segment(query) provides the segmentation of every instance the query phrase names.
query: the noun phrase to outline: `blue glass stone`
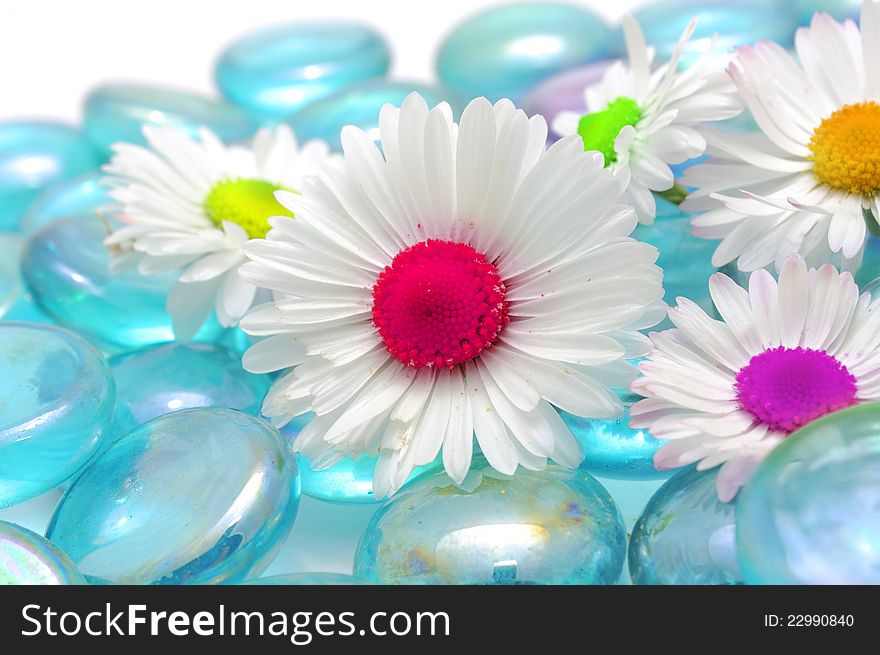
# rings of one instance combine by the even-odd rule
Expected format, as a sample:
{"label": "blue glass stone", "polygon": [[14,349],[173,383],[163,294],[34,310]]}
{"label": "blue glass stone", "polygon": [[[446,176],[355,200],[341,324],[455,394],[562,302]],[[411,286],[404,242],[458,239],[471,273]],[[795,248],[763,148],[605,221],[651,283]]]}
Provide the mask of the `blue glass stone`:
{"label": "blue glass stone", "polygon": [[53,324],[53,322],[34,302],[31,294],[24,284],[21,275],[21,258],[25,243],[21,237],[12,233],[0,233],[0,319],[7,321],[22,321]]}
{"label": "blue glass stone", "polygon": [[240,581],[258,576],[268,565],[293,525],[299,502],[299,483],[294,458],[276,430],[262,420],[229,409],[205,408],[175,412],[150,421],[116,441],[79,476],[59,502],[46,535],[75,561],[83,573],[124,584],[202,584]]}
{"label": "blue glass stone", "polygon": [[[366,504],[379,502],[375,497],[373,489],[374,470],[378,458],[363,455],[357,459],[347,458],[327,469],[317,471],[313,469],[306,458],[297,454],[297,461],[301,479],[303,494],[330,502],[352,504]],[[292,444],[299,433],[315,416],[310,412],[293,419],[281,429],[282,435]],[[427,472],[436,470],[443,464],[440,458],[426,466],[416,467],[407,482],[409,482]]]}
{"label": "blue glass stone", "polygon": [[367,80],[383,77],[388,71],[392,54],[382,35],[366,25],[350,21],[303,21],[259,30],[235,41],[223,50],[216,64],[215,79],[222,94],[229,100],[244,109],[259,121],[277,121],[309,103],[329,95],[346,86]]}
{"label": "blue glass stone", "polygon": [[254,124],[242,110],[226,102],[180,89],[139,84],[111,84],[97,87],[86,98],[83,121],[84,131],[91,142],[103,153],[109,155],[113,143],[121,141],[139,144],[144,144],[142,125],[172,126],[194,133],[199,127],[206,127],[212,130],[224,141],[238,141],[248,139],[254,132]]}
{"label": "blue glass stone", "polygon": [[93,218],[100,215],[100,210],[114,202],[108,193],[108,188],[100,183],[103,177],[100,172],[91,172],[66,181],[55,184],[44,191],[30,206],[21,223],[21,233],[28,235],[32,235],[44,226],[59,219],[76,217]]}
{"label": "blue glass stone", "polygon": [[15,231],[28,206],[47,186],[97,168],[100,163],[96,151],[84,138],[81,132],[72,126],[48,122],[0,122],[0,231]]}
{"label": "blue glass stone", "polygon": [[648,480],[668,477],[669,471],[657,471],[653,464],[653,456],[663,442],[655,438],[645,430],[629,428],[630,419],[629,408],[642,397],[625,391],[619,394],[625,409],[624,415],[616,419],[600,420],[578,417],[561,410],[559,412],[566,424],[583,448],[585,457],[581,467],[594,475],[621,479]]}
{"label": "blue glass stone", "polygon": [[407,486],[378,510],[362,538],[355,557],[354,574],[381,584],[613,584],[619,578],[625,555],[626,534],[621,515],[606,489],[584,470],[569,471],[553,466],[541,473],[519,469],[514,477],[504,476],[478,461],[461,486],[456,485],[443,473],[427,476]]}
{"label": "blue glass stone", "polygon": [[858,21],[863,0],[789,0],[799,25],[808,25],[814,13],[819,12],[827,13],[839,20],[849,18]]}
{"label": "blue glass stone", "polygon": [[[75,330],[108,351],[125,351],[174,340],[172,322],[165,309],[166,297],[177,276],[176,272],[160,275],[142,276],[136,270],[113,274],[109,273],[109,256],[102,242],[108,233],[101,222],[74,218],[59,220],[45,227],[32,238],[24,254],[22,270],[25,279],[40,306],[58,323]],[[223,330],[213,319],[203,327],[196,341],[214,342],[223,335]]]}
{"label": "blue glass stone", "polygon": [[399,106],[410,93],[419,92],[431,107],[443,101],[449,102],[454,111],[458,111],[458,102],[447,90],[415,83],[379,80],[351,86],[307,106],[289,116],[285,121],[291,125],[300,141],[319,139],[326,141],[335,150],[341,150],[340,131],[346,125],[354,125],[364,130],[375,142],[379,143],[379,113],[383,105],[388,103]]}
{"label": "blue glass stone", "polygon": [[272,382],[268,376],[248,373],[242,368],[240,356],[220,346],[208,344],[190,344],[172,343],[114,357],[110,362],[117,386],[116,414],[113,429],[115,435],[123,435],[145,422],[173,411],[201,407],[223,407],[238,410],[251,415],[259,415],[262,401]]}
{"label": "blue glass stone", "polygon": [[299,586],[306,585],[311,586],[315,585],[346,586],[352,585],[357,586],[373,584],[367,580],[348,575],[335,573],[293,573],[266,577],[247,581],[241,584],[252,585],[268,585]]}
{"label": "blue glass stone", "polygon": [[865,248],[863,259],[859,268],[855,273],[855,280],[863,290],[872,282],[880,277],[880,238],[873,236],[869,236]]}
{"label": "blue glass stone", "polygon": [[5,322],[0,324],[0,461],[0,509],[35,497],[59,485],[73,475],[96,454],[111,422],[115,398],[115,388],[106,360],[95,348],[70,331],[40,324]]}
{"label": "blue glass stone", "polygon": [[584,8],[569,4],[553,2],[532,2],[492,7],[471,17],[456,27],[441,44],[437,60],[439,80],[466,100],[483,95],[493,101],[506,97],[517,102],[526,91],[543,79],[570,68],[618,54],[620,50],[619,37],[603,19]]}
{"label": "blue glass stone", "polygon": [[628,558],[630,575],[634,584],[645,585],[724,585],[741,583],[736,551],[735,504],[718,502],[716,488],[717,468],[706,471],[697,471],[695,467],[688,467],[670,478],[652,497],[635,527],[630,540]]}
{"label": "blue glass stone", "polygon": [[641,26],[648,44],[655,47],[657,61],[663,62],[669,59],[676,47],[681,34],[694,16],[699,17],[698,25],[683,53],[681,61],[685,67],[694,61],[698,54],[704,51],[707,40],[717,34],[716,49],[720,60],[724,60],[727,53],[736,47],[754,43],[763,40],[771,40],[785,47],[792,43],[798,23],[796,16],[786,2],[762,0],[663,0],[644,5],[632,13]]}
{"label": "blue glass stone", "polygon": [[880,584],[880,402],[858,406],[825,416],[792,434],[769,454],[739,495],[736,513],[739,562],[747,584]]}
{"label": "blue glass stone", "polygon": [[75,565],[64,553],[43,537],[23,527],[0,520],[0,585],[84,585],[86,581]]}
{"label": "blue glass stone", "polygon": [[[712,316],[716,313],[710,296],[708,284],[709,278],[716,270],[711,261],[717,242],[696,237],[691,234],[691,215],[680,210],[674,204],[657,197],[657,216],[653,225],[639,225],[633,233],[634,238],[654,245],[660,253],[657,263],[663,270],[664,300],[672,306],[676,305],[676,298],[680,296],[690,298]],[[651,330],[671,329],[672,324],[668,318]]]}

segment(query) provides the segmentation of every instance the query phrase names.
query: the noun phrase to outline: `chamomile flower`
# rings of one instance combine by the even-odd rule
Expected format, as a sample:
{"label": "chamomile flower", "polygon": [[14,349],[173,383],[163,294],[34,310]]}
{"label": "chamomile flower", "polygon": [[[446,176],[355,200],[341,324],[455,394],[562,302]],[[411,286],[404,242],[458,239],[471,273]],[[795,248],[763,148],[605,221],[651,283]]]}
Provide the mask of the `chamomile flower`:
{"label": "chamomile flower", "polygon": [[650,335],[656,349],[640,365],[643,376],[632,384],[633,391],[646,397],[631,408],[632,427],[648,428],[653,436],[667,441],[654,456],[657,469],[675,468],[698,461],[700,470],[722,465],[717,478],[718,497],[727,503],[764,457],[793,431],[831,412],[862,402],[880,398],[880,302],[866,293],[861,295],[850,273],[839,273],[830,263],[809,271],[802,257],[793,254],[783,265],[778,282],[764,268],[751,274],[747,291],[719,272],[710,279],[710,294],[723,321],[714,320],[687,298],[678,298],[678,306],[668,311],[676,328]]}
{"label": "chamomile flower", "polygon": [[275,190],[297,191],[304,175],[313,172],[329,156],[326,144],[314,140],[299,148],[291,130],[284,126],[258,132],[251,147],[225,146],[210,130],[200,129],[198,140],[175,128],[144,127],[148,147],[125,143],[115,143],[113,160],[105,167],[112,196],[119,204],[119,213],[111,218],[120,225],[106,240],[114,269],[133,264],[145,275],[181,269],[181,273],[167,300],[167,310],[172,317],[176,337],[183,340],[193,337],[213,310],[222,326],[234,326],[253,303],[257,288],[240,278],[238,271],[245,258],[242,247],[248,239],[264,237],[269,228],[268,217],[279,214],[293,216],[274,199]]}
{"label": "chamomile flower", "polygon": [[279,425],[309,411],[316,413],[294,444],[320,470],[347,456],[378,455],[373,488],[379,498],[401,487],[415,466],[431,463],[441,450],[445,470],[459,483],[468,473],[476,441],[492,468],[510,475],[520,466],[541,470],[549,459],[571,468],[582,460],[582,451],[553,406],[581,416],[613,417],[623,410],[612,388],[635,376],[626,359],[646,353],[651,343],[636,330],[657,323],[663,315],[661,276],[655,249],[628,236],[637,224],[632,208],[618,204],[619,186],[595,153],[585,153],[579,136],[565,138],[546,150],[547,125],[542,117],[529,118],[504,99],[493,106],[483,98],[470,102],[457,126],[445,102],[430,110],[421,96],[412,94],[399,109],[387,104],[380,113],[381,151],[363,131],[349,126],[341,134],[345,157],[303,184],[301,195],[277,191],[277,200],[300,220],[276,217],[266,239],[248,242],[242,274],[250,283],[291,296],[255,307],[241,322],[245,332],[266,337],[245,353],[244,367],[255,372],[295,367],[277,380],[264,401],[263,413]]}
{"label": "chamomile flower", "polygon": [[704,212],[693,220],[693,233],[702,238],[720,240],[712,262],[718,267],[736,259],[739,268],[747,272],[774,263],[778,267],[793,253],[801,254],[812,264],[834,261],[847,271],[858,267],[869,230],[877,230],[880,217],[880,6],[875,0],[866,0],[861,7],[861,29],[851,21],[839,23],[825,13],[815,14],[809,27],[798,30],[795,43],[799,63],[780,46],[768,41],[738,49],[729,71],[761,131],[754,135],[707,134],[711,161],[688,170],[682,183],[698,188],[682,206],[688,210]]}
{"label": "chamomile flower", "polygon": [[668,63],[651,73],[652,51],[646,46],[644,36],[637,22],[629,16],[623,21],[629,64],[614,62],[601,81],[585,90],[587,115],[566,111],[558,113],[551,127],[560,135],[581,134],[586,150],[596,150],[603,154],[606,166],[620,178],[625,189],[624,201],[635,207],[640,223],[652,224],[656,214],[655,192],[665,192],[673,189],[675,181],[669,164],[678,164],[703,154],[707,144],[701,133],[703,123],[733,118],[743,110],[735,89],[711,52],[711,45],[686,71],[677,70],[682,53],[696,26],[696,19],[688,25]]}

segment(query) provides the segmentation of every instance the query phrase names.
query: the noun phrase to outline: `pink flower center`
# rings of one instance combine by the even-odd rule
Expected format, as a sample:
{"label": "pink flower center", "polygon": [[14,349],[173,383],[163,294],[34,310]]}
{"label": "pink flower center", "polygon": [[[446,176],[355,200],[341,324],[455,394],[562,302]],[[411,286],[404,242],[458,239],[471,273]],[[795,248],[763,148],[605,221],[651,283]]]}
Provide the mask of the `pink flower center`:
{"label": "pink flower center", "polygon": [[432,366],[450,368],[474,358],[493,343],[509,320],[504,284],[496,267],[470,245],[450,241],[428,240],[414,245],[397,254],[390,265],[384,269],[373,288],[373,321],[389,352],[404,364],[417,368]]}
{"label": "pink flower center", "polygon": [[754,356],[738,373],[735,386],[737,397],[742,408],[773,430],[789,433],[812,421],[832,412],[856,404],[856,379],[841,362],[824,351],[812,349],[777,347]]}

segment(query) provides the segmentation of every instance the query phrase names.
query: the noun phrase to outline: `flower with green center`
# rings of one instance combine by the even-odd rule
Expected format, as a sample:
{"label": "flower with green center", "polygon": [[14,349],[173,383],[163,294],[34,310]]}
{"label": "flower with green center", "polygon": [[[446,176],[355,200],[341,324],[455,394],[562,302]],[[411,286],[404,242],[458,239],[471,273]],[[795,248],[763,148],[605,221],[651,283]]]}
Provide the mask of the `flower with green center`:
{"label": "flower with green center", "polygon": [[112,161],[105,168],[112,195],[120,208],[113,221],[119,226],[106,240],[115,268],[135,262],[143,275],[179,270],[178,280],[169,294],[166,307],[174,322],[175,336],[182,341],[193,337],[213,312],[222,326],[235,326],[254,301],[258,289],[240,277],[239,270],[245,260],[243,246],[248,240],[266,237],[271,217],[293,218],[293,214],[276,200],[275,192],[301,190],[306,176],[314,174],[328,155],[328,146],[315,140],[300,147],[288,126],[258,131],[250,148],[224,145],[212,132],[202,129],[197,138],[174,128],[145,128],[146,147],[117,143]]}
{"label": "flower with green center", "polygon": [[283,186],[259,179],[234,179],[220,181],[212,187],[204,202],[205,213],[216,226],[222,228],[223,221],[230,221],[242,227],[250,238],[264,238],[270,227],[268,219],[274,216],[287,216],[292,218],[293,214],[275,199],[274,193],[279,190],[294,191]]}
{"label": "flower with green center", "polygon": [[702,124],[732,118],[742,110],[734,86],[720,67],[710,65],[713,57],[707,52],[684,71],[679,71],[678,62],[696,26],[695,20],[686,28],[672,57],[666,66],[652,73],[650,55],[640,28],[632,18],[625,17],[624,26],[629,63],[616,62],[607,69],[601,81],[584,90],[586,112],[561,111],[553,120],[552,129],[560,136],[581,135],[585,150],[602,153],[606,167],[620,180],[623,190],[622,201],[635,207],[640,223],[651,224],[656,214],[655,193],[676,204],[682,201],[684,189],[676,184],[670,166],[702,155],[706,147]]}

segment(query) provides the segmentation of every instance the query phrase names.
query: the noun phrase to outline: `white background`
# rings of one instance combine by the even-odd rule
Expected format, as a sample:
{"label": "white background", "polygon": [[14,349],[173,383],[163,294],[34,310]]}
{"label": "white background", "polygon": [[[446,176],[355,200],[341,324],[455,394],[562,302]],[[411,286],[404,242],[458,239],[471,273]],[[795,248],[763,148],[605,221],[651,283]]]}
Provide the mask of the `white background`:
{"label": "white background", "polygon": [[[370,23],[386,35],[394,51],[393,78],[426,81],[433,79],[434,54],[442,38],[461,20],[486,7],[503,3],[496,0],[27,0],[0,0],[0,120],[33,117],[78,121],[82,99],[93,85],[107,81],[142,81],[183,86],[214,94],[212,71],[215,56],[226,43],[255,28],[305,18],[348,18]],[[573,4],[586,5],[610,20],[616,20],[644,0],[569,0]]]}

